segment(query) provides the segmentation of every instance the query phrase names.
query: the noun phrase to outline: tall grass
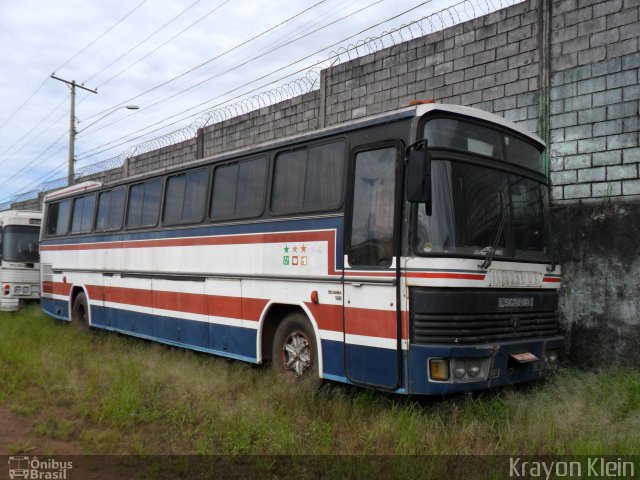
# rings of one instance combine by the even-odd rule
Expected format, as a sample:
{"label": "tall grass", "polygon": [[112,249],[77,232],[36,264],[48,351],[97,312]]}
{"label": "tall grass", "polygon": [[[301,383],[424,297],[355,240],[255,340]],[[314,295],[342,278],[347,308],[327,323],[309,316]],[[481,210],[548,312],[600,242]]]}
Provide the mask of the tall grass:
{"label": "tall grass", "polygon": [[408,398],[328,383],[318,390],[289,384],[266,368],[176,349],[124,336],[100,332],[80,332],[65,323],[47,318],[34,306],[16,315],[0,314],[0,404],[32,419],[39,435],[81,442],[88,453],[184,454],[350,454],[354,455],[377,454],[552,454],[579,455],[634,454],[640,450],[640,374],[631,371],[610,369],[595,373],[566,368],[546,382],[482,393],[440,398]]}

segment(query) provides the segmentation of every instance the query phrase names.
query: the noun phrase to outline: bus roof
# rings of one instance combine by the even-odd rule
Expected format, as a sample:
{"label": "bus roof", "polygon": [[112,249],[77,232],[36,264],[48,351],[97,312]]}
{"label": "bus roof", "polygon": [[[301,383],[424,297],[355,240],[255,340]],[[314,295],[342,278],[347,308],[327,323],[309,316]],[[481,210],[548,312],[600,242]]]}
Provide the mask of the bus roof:
{"label": "bus roof", "polygon": [[86,191],[92,189],[101,187],[103,184],[102,182],[92,181],[87,181],[78,184],[72,185],[68,187],[55,191],[44,196],[43,201],[47,201],[52,200],[66,196],[74,193],[78,193]]}
{"label": "bus roof", "polygon": [[24,218],[28,219],[31,218],[42,218],[42,212],[34,210],[6,210],[4,211],[0,211],[0,220],[3,220],[13,218]]}
{"label": "bus roof", "polygon": [[42,211],[16,210],[6,210],[1,212],[0,213],[0,226],[13,225],[35,225],[39,226],[42,218]]}

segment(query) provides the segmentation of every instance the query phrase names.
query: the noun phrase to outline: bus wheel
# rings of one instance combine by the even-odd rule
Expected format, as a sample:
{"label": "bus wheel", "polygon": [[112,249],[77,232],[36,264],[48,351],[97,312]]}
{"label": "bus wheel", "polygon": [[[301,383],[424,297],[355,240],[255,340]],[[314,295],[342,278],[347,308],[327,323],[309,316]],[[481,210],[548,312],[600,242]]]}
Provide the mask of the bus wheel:
{"label": "bus wheel", "polygon": [[88,311],[88,305],[86,296],[84,292],[80,292],[76,297],[73,304],[72,310],[71,323],[79,329],[84,330],[89,327]]}
{"label": "bus wheel", "polygon": [[274,337],[272,351],[272,360],[275,371],[291,379],[298,381],[308,381],[319,384],[320,382],[318,371],[318,351],[313,330],[309,322],[305,316],[299,313],[292,313],[285,318],[277,328]]}

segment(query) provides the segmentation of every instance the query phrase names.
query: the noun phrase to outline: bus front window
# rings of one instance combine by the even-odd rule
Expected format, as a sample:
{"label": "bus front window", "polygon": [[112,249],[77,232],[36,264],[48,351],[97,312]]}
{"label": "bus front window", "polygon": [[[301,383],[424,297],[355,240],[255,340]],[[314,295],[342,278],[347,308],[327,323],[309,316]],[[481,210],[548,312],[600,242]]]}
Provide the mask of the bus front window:
{"label": "bus front window", "polygon": [[2,259],[6,261],[16,262],[35,263],[39,262],[39,227],[16,225],[10,225],[5,227],[2,233]]}
{"label": "bus front window", "polygon": [[[550,232],[548,222],[548,195],[546,186],[533,180],[484,167],[453,161],[433,160],[432,165],[432,215],[427,216],[422,208],[418,208],[417,227],[417,254],[436,254],[485,257],[496,242],[495,257],[511,257],[534,261],[550,261]],[[504,224],[500,236],[496,239],[504,215]]]}

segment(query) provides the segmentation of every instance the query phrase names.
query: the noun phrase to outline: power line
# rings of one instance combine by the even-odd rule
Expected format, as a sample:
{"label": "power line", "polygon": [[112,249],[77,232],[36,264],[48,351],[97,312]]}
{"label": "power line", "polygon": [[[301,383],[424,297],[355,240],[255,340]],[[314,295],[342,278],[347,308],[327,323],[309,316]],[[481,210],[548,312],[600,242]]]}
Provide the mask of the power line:
{"label": "power line", "polygon": [[[59,103],[37,124],[33,127],[28,130],[19,138],[12,144],[3,151],[0,155],[1,158],[6,154],[15,146],[20,142],[25,139],[28,135],[32,133],[41,125],[56,111],[67,101],[64,99]],[[36,136],[31,137],[30,141],[24,145],[16,151],[11,153],[14,155],[18,153],[26,148],[54,125],[55,125],[57,121],[61,119],[66,113],[59,117],[54,121],[46,128],[42,132]]]}
{"label": "power line", "polygon": [[[13,194],[6,197],[0,201],[1,204],[17,196],[28,192],[28,189],[37,186],[41,184],[45,181],[51,178],[56,172],[61,171],[67,166],[66,162],[65,162],[44,174],[33,181],[22,187],[22,191],[17,194]],[[43,160],[47,160],[53,156],[56,155],[66,148],[63,144],[59,149],[52,153]]]}
{"label": "power line", "polygon": [[[428,0],[414,7],[367,28],[338,42],[332,44],[312,54],[273,71],[267,74],[255,79],[214,98],[171,116],[168,119],[176,118],[180,115],[212,102],[221,97],[230,93],[237,91],[246,86],[268,77],[289,67],[307,59],[311,56],[319,53],[327,49],[335,46],[367,31],[399,17],[407,13],[420,7],[429,2]],[[109,145],[119,140],[127,138],[138,133],[165,122],[164,121],[155,123],[128,135],[115,140],[103,146]],[[241,96],[245,96],[263,87],[258,87],[254,89],[227,100],[216,105],[221,105]],[[153,133],[164,128],[174,125],[185,119],[179,119],[147,133]],[[341,49],[342,53],[352,50],[357,50],[358,45],[353,46],[349,45],[348,49]],[[305,70],[306,68],[284,76],[274,81],[279,81],[287,77]],[[325,62],[318,62],[312,66],[322,65]],[[209,108],[198,113],[203,113],[211,109]],[[145,135],[132,138],[134,139],[141,138]],[[334,56],[339,57],[338,53]],[[89,156],[83,157],[88,158]]]}
{"label": "power line", "polygon": [[[229,50],[228,51],[228,52],[236,49],[245,44],[249,42],[253,39],[257,38],[263,35],[294,18],[298,17],[299,16],[318,5],[325,2],[327,0],[323,0],[304,10],[300,12],[299,12],[293,16],[275,26],[248,40],[244,42]],[[258,81],[272,74],[272,73],[276,73],[287,67],[283,67],[283,68],[277,70],[267,75],[261,77],[253,81],[243,85],[226,93],[214,98],[214,100],[218,98],[231,92],[237,91],[240,88],[256,81]],[[377,3],[379,3],[383,0],[379,0],[373,4],[371,4],[349,15],[351,15],[357,13],[359,13],[365,9],[368,8]],[[82,157],[79,156],[78,161],[80,161],[95,155],[96,155],[103,152],[101,151],[102,152],[97,152],[94,154]],[[300,72],[300,71],[298,71],[281,78],[287,78],[287,77]],[[174,124],[178,122],[174,122],[170,124],[169,124],[162,128],[165,128]],[[259,89],[263,87],[261,86],[249,92],[250,93]],[[330,46],[323,49],[319,51],[319,52],[331,47],[333,45],[330,45]],[[157,129],[153,131],[148,133],[153,133],[161,129]],[[331,24],[324,26],[327,27],[337,22],[332,22]],[[59,170],[62,167],[56,167],[55,171]],[[200,104],[195,107],[192,108],[198,108],[196,107],[203,105],[201,104]],[[392,18],[387,21],[389,21],[397,17],[392,17]],[[116,146],[109,148],[110,149],[120,145],[116,145]],[[233,97],[236,98],[243,95],[238,95],[240,96]],[[210,62],[210,61],[203,63],[205,64]],[[154,126],[158,124],[154,124],[150,126]],[[406,12],[413,10],[414,9],[411,9]],[[176,116],[175,114],[173,117],[168,117],[172,118]],[[218,56],[218,57],[224,54],[224,53]],[[291,43],[290,41],[286,44]],[[314,55],[318,52],[315,53],[311,55]],[[137,133],[138,132],[134,132],[133,134]],[[93,150],[89,150],[88,152],[92,151]],[[372,27],[370,28],[376,28],[374,27],[376,26]],[[301,71],[302,71],[306,69],[302,69]],[[123,137],[121,138],[127,138],[125,137],[127,136]],[[118,138],[117,140],[113,140],[115,141],[119,140]],[[305,59],[307,58],[309,57],[305,57]],[[297,63],[299,62],[295,62],[293,63]],[[274,82],[270,82],[268,83],[272,83]],[[91,118],[93,117],[89,117],[87,118]],[[100,148],[102,147],[98,147],[96,148]],[[318,29],[314,30],[317,31]],[[109,143],[108,144],[105,145],[109,145]],[[428,2],[423,2],[426,3]],[[345,18],[347,17],[342,17]],[[302,38],[304,37],[299,37]],[[180,112],[183,113],[185,112]]]}
{"label": "power line", "polygon": [[[59,70],[63,68],[103,37],[148,1],[149,0],[144,0],[127,14],[100,35],[57,68],[56,70]],[[0,130],[8,124],[33,98],[43,87],[49,79],[48,75],[42,82],[24,102],[0,125]]]}
{"label": "power line", "polygon": [[230,53],[262,36],[284,24],[296,18],[319,5],[326,2],[328,0],[320,0],[319,2],[303,10],[268,29],[241,43],[222,53],[217,55],[206,61],[186,71],[179,75],[159,84],[158,85],[105,110],[92,115],[87,118],[87,120],[96,116],[98,116],[113,108],[121,106],[131,102],[168,84],[173,82],[214,61],[229,53]]}
{"label": "power line", "polygon": [[100,74],[123,58],[146,42],[181,16],[196,5],[203,0],[197,0],[194,2],[181,12],[153,32],[114,60],[99,71],[87,79],[84,83],[89,81],[96,77]]}
{"label": "power line", "polygon": [[48,76],[19,107],[0,125],[0,130],[10,122],[28,103],[41,89],[44,86],[48,79]]}
{"label": "power line", "polygon": [[[151,92],[174,81],[191,72],[209,63],[214,60],[218,59],[229,53],[247,45],[258,38],[271,32],[292,20],[298,18],[308,12],[312,9],[326,2],[328,0],[322,0],[299,12],[253,37],[235,46],[230,49],[174,78],[140,94],[127,100],[127,101],[110,108],[106,111],[116,108]],[[156,110],[155,107],[164,101],[180,95],[183,92],[179,92],[174,95],[171,95],[149,105],[145,105],[143,113],[147,114]],[[110,126],[124,121],[126,119],[119,119],[101,126],[103,131]],[[85,138],[94,134],[90,133],[86,135],[81,136]],[[202,85],[198,84],[190,88],[198,88]],[[90,119],[99,114],[95,114],[84,120]],[[378,0],[378,3],[385,0]]]}
{"label": "power line", "polygon": [[[205,86],[210,81],[226,73],[232,72],[237,67],[224,71],[190,87],[181,91],[177,91],[178,89],[171,90],[177,93],[166,96],[160,100],[145,106],[145,113],[156,110],[152,107],[162,104],[163,108],[175,102],[175,98],[189,91],[195,91]],[[282,36],[273,42],[271,45],[261,49],[255,59],[260,58],[269,54],[278,49],[294,42],[304,37],[304,34],[296,39],[283,42],[286,38],[290,38],[291,35]],[[310,28],[319,24],[325,19],[319,18],[314,21],[308,22],[291,34],[297,34],[304,32],[308,32]],[[315,30],[308,33],[308,35],[312,34],[350,16],[350,14]],[[356,0],[341,8],[328,17],[334,17],[336,13],[345,10],[358,1]],[[366,7],[367,9],[380,1]],[[237,68],[244,66],[244,64],[239,64]],[[363,9],[354,13],[360,13]],[[248,62],[252,61],[254,59],[249,59]],[[212,71],[209,68],[207,72]],[[111,124],[117,123],[117,121]]]}
{"label": "power line", "polygon": [[[195,115],[202,114],[213,108],[224,104],[230,101],[254,92],[265,86],[282,80],[291,76],[305,71],[316,66],[323,65],[326,61],[321,61],[269,82],[266,84],[243,93],[218,104],[190,115],[150,131],[145,134],[130,138],[131,136],[149,129],[161,124],[170,119],[175,118],[183,114],[196,109],[214,101],[228,94],[236,92],[242,88],[264,79],[287,68],[300,63],[328,49],[341,44],[365,32],[398,18],[431,2],[431,0],[427,0],[403,12],[377,23],[343,39],[314,52],[304,57],[232,89],[213,98],[170,116],[162,120],[124,136],[116,139],[87,151],[86,153],[95,152],[90,155],[79,156],[82,160],[123,145],[133,140],[138,140],[148,134],[157,132],[165,128],[181,122]],[[100,151],[95,151],[101,148],[106,147],[121,140],[125,141]],[[356,49],[358,46],[354,46],[350,49]]]}
{"label": "power line", "polygon": [[123,69],[99,85],[100,88],[105,85],[133,67],[172,41],[214,13],[228,3],[231,0],[226,0],[214,8],[184,29],[164,42],[160,45]]}
{"label": "power line", "polygon": [[[169,96],[163,98],[149,105],[145,106],[145,110],[149,109],[198,87],[235,70],[282,48],[298,41],[304,38],[361,12],[385,0],[377,0],[347,15],[299,36],[280,45],[272,48],[266,52],[239,63],[228,69]],[[168,118],[173,118],[176,116],[215,100],[228,93],[232,93],[245,86],[265,78],[284,69],[303,61],[314,55],[342,42],[339,42],[322,49],[295,62],[291,63],[268,74],[260,77],[248,83],[243,84],[239,87],[193,107]],[[406,11],[400,16],[426,3],[428,3],[432,0],[428,0],[422,4]],[[106,145],[104,145],[88,150],[86,153],[92,152],[96,149],[101,148]],[[379,25],[398,17],[396,16],[370,28],[374,28]],[[87,156],[79,156],[80,160],[86,158],[95,154]],[[213,59],[199,65],[201,66],[211,62]],[[141,96],[142,94],[128,100],[132,100]],[[157,125],[163,121],[150,125],[153,126]],[[214,58],[218,58],[225,54],[221,54]]]}
{"label": "power line", "polygon": [[60,70],[63,68],[97,42],[110,32],[117,26],[121,23],[137,10],[145,4],[149,0],[142,0],[142,2],[140,3],[119,20],[97,37],[94,40],[84,47],[68,60],[61,65],[55,71]]}
{"label": "power line", "polygon": [[68,135],[66,131],[61,135],[52,143],[41,153],[30,162],[22,168],[17,172],[0,183],[0,187],[7,185],[10,181],[19,176],[30,167],[35,166],[39,164],[50,157],[48,157],[40,162],[35,163],[38,159],[44,155],[57,144],[60,140]]}

